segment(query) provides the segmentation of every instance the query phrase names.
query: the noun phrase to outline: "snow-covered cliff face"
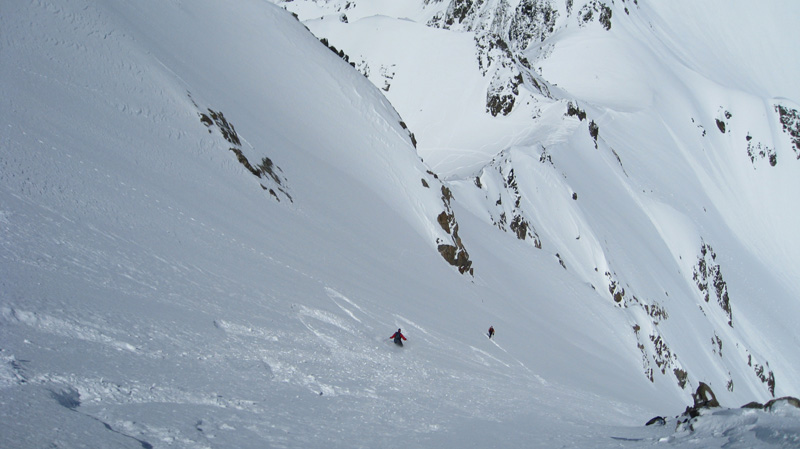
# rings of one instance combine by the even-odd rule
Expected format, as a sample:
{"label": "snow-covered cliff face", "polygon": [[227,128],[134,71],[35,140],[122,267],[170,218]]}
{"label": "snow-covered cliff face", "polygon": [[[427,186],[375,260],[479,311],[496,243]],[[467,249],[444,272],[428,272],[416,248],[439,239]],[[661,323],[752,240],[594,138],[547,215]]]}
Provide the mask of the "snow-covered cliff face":
{"label": "snow-covered cliff face", "polygon": [[798,136],[798,88],[787,74],[796,72],[798,58],[786,58],[796,52],[786,38],[800,12],[796,6],[678,2],[662,5],[636,1],[566,0],[466,0],[411,2],[294,2],[277,2],[296,13],[312,31],[346,53],[351,64],[385,92],[417,137],[419,153],[432,168],[447,179],[456,201],[484,222],[551,256],[553,261],[596,291],[598,297],[619,307],[640,357],[642,374],[653,383],[671,383],[688,392],[704,379],[735,398],[754,394],[772,396],[784,381],[789,389],[796,388],[800,373],[785,356],[798,341],[787,316],[798,313],[800,244],[793,234],[800,222],[795,196],[800,190]]}

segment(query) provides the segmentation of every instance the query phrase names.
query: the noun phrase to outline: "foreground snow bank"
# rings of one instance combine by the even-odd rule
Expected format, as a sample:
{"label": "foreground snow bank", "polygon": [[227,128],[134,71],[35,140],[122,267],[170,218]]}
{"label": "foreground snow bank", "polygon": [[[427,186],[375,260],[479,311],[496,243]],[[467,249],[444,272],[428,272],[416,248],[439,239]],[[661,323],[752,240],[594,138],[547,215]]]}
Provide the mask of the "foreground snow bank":
{"label": "foreground snow bank", "polygon": [[800,447],[800,409],[789,400],[777,400],[764,410],[751,408],[729,409],[725,408],[705,409],[688,423],[678,426],[676,433],[659,441],[680,447],[714,447],[737,448],[779,447],[792,448]]}

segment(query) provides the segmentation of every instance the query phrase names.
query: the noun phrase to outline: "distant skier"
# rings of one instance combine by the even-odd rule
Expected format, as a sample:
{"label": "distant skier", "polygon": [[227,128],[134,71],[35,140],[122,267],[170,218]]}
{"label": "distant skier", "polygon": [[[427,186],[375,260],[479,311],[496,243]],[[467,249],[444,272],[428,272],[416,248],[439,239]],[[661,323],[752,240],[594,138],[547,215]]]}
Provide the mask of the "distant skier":
{"label": "distant skier", "polygon": [[488,335],[489,339],[491,339],[495,333],[493,326],[490,326],[489,330],[488,331]]}
{"label": "distant skier", "polygon": [[393,339],[395,344],[402,347],[403,345],[402,340],[407,340],[405,336],[401,333],[401,329],[398,329],[389,339]]}

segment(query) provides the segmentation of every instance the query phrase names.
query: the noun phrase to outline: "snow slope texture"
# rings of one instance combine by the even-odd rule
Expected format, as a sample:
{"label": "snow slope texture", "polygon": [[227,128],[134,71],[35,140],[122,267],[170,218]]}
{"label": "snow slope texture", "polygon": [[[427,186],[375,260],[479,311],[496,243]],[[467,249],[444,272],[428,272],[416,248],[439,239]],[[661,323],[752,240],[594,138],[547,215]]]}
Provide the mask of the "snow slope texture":
{"label": "snow slope texture", "polygon": [[[594,289],[553,262],[551,255],[495,231],[457,198],[449,204],[474,263],[474,276],[463,274],[443,260],[436,245],[453,236],[436,219],[445,209],[443,185],[420,161],[398,115],[379,92],[314,38],[287,13],[263,2],[31,2],[7,6],[2,16],[0,174],[0,414],[0,446],[11,447],[373,447],[394,443],[411,447],[516,446],[616,447],[622,440],[681,442],[697,436],[673,435],[673,427],[643,428],[642,422],[655,414],[681,410],[687,399],[682,389],[656,387],[641,374],[635,336],[612,303],[599,301]],[[701,440],[781,445],[796,440],[796,412],[746,414],[746,426],[711,421]],[[387,338],[400,326],[410,341],[400,351]],[[490,323],[499,331],[494,341],[483,336]],[[735,428],[741,433],[723,437],[718,430]]]}

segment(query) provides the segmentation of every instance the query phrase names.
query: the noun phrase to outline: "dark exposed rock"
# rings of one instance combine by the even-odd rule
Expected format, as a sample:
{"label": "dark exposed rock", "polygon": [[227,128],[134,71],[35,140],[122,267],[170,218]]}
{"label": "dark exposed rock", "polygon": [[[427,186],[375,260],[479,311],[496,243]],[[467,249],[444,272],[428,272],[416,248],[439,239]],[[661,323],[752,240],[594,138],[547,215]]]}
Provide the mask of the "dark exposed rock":
{"label": "dark exposed rock", "polygon": [[763,409],[764,405],[758,402],[754,401],[746,404],[741,407],[741,408],[752,409]]}
{"label": "dark exposed rock", "polygon": [[511,112],[520,93],[519,87],[523,84],[523,77],[512,53],[510,48],[500,36],[492,33],[483,33],[475,36],[475,44],[478,51],[478,64],[482,74],[486,76],[490,69],[494,70],[491,81],[487,89],[486,106],[486,111],[494,116],[507,115]]}
{"label": "dark exposed rock", "polygon": [[707,408],[720,407],[715,395],[711,389],[707,384],[700,382],[698,387],[696,391],[692,396],[694,402],[693,409]]}
{"label": "dark exposed rock", "polygon": [[585,111],[576,106],[572,102],[568,102],[567,107],[566,116],[573,116],[578,117],[581,121],[585,120],[587,116]]}
{"label": "dark exposed rock", "polygon": [[723,343],[720,337],[715,332],[713,337],[712,340],[713,349],[712,350],[713,352],[718,354],[721,359],[723,356],[722,350],[723,346]]}
{"label": "dark exposed rock", "polygon": [[612,10],[604,3],[597,0],[593,0],[585,5],[578,13],[579,24],[583,26],[596,18],[601,25],[607,30],[610,30],[611,24]]}
{"label": "dark exposed rock", "polygon": [[701,382],[693,396],[694,406],[687,406],[686,410],[677,419],[677,425],[678,429],[684,428],[690,431],[694,431],[693,425],[703,409],[716,408],[720,406],[712,390],[707,384]]}
{"label": "dark exposed rock", "polygon": [[685,370],[677,368],[676,367],[673,371],[673,373],[677,380],[679,386],[683,389],[684,389],[687,383],[688,378],[688,374]]}
{"label": "dark exposed rock", "polygon": [[646,347],[641,341],[640,336],[641,328],[638,324],[634,324],[633,329],[636,337],[637,343],[637,347],[640,351],[642,356],[642,365],[646,378],[652,382],[654,382],[654,371],[650,364],[650,359],[647,352]]}
{"label": "dark exposed rock", "polygon": [[453,25],[464,21],[469,16],[472,11],[473,4],[473,0],[452,0],[448,7],[444,17],[444,28],[448,28]]}
{"label": "dark exposed rock", "polygon": [[323,38],[319,41],[327,47],[345,61],[349,63],[355,68],[355,63],[350,63],[350,62],[350,57],[342,50],[337,48],[330,44],[327,38]]}
{"label": "dark exposed rock", "polygon": [[511,223],[509,225],[510,229],[514,232],[518,239],[524,240],[528,234],[528,223],[520,216],[515,216]]}
{"label": "dark exposed rock", "polygon": [[795,397],[787,396],[785,397],[779,398],[768,401],[764,406],[764,409],[770,411],[774,407],[778,405],[784,403],[797,408],[800,408],[800,399]]}
{"label": "dark exposed rock", "polygon": [[709,303],[712,296],[716,299],[716,302],[725,313],[728,319],[728,325],[733,328],[732,313],[727,285],[723,278],[720,266],[716,261],[716,255],[711,246],[703,241],[697,263],[694,269],[693,278],[705,301]]}
{"label": "dark exposed rock", "polygon": [[498,90],[493,90],[487,91],[487,98],[486,111],[495,117],[498,115],[508,115],[512,110],[516,100],[516,93],[510,93],[504,94],[502,87]]}
{"label": "dark exposed rock", "polygon": [[[271,196],[278,201],[283,197],[293,202],[291,195],[286,190],[286,179],[281,176],[282,170],[268,157],[263,157],[260,162],[254,166],[248,159],[242,150],[241,141],[232,123],[227,120],[222,112],[207,109],[207,112],[198,112],[201,123],[208,128],[210,134],[215,128],[229,144],[234,145],[229,147],[229,150],[234,153],[238,162],[253,175],[265,181],[260,184],[263,191],[268,191]],[[193,99],[193,103],[197,106]]]}
{"label": "dark exposed rock", "polygon": [[208,114],[203,113],[199,113],[201,123],[208,127],[216,125],[225,140],[232,144],[239,146],[241,145],[239,138],[232,124],[230,124],[224,116],[222,112],[219,112],[208,109]]}
{"label": "dark exposed rock", "polygon": [[471,275],[473,274],[473,270],[471,267],[472,262],[469,259],[469,255],[465,250],[454,245],[442,244],[438,246],[438,250],[445,260],[457,268],[461,274],[469,273]]}
{"label": "dark exposed rock", "polygon": [[254,175],[261,178],[261,173],[252,166],[249,161],[244,155],[240,149],[232,146],[229,150],[235,153],[239,162],[249,171]]}
{"label": "dark exposed rock", "polygon": [[526,49],[532,41],[542,42],[555,31],[555,24],[558,16],[558,12],[549,1],[543,0],[521,0],[516,9],[513,17],[509,25],[508,34],[509,41],[517,51],[521,51]]}
{"label": "dark exposed rock", "polygon": [[595,147],[597,150],[598,146],[599,130],[599,126],[593,121],[592,120],[589,124],[589,132],[595,143]]}
{"label": "dark exposed rock", "polygon": [[771,370],[767,371],[764,366],[755,363],[754,367],[754,371],[756,375],[762,382],[766,384],[770,393],[774,396],[775,385],[775,381],[774,374]]}
{"label": "dark exposed rock", "polygon": [[676,363],[677,357],[673,354],[668,345],[661,335],[654,334],[650,336],[651,343],[654,349],[653,358],[657,366],[662,374],[666,374],[667,370]]}
{"label": "dark exposed rock", "polygon": [[660,416],[656,416],[648,421],[645,425],[648,426],[655,425],[662,426],[666,425],[666,418]]}
{"label": "dark exposed rock", "polygon": [[794,147],[793,149],[797,156],[797,159],[800,159],[800,113],[798,110],[776,104],[775,109],[779,116],[779,119],[782,125],[783,131],[788,134]]}
{"label": "dark exposed rock", "polygon": [[[683,430],[694,431],[694,425],[703,413],[703,410],[720,407],[720,405],[711,389],[707,384],[701,382],[693,395],[694,405],[687,408],[682,414],[677,417],[677,430]],[[744,409],[763,410],[769,412],[776,406],[785,405],[800,408],[800,400],[795,397],[788,396],[771,400],[764,404],[754,401],[747,403],[740,408]],[[657,417],[649,421],[647,425],[654,421],[658,422]]]}
{"label": "dark exposed rock", "polygon": [[513,169],[505,172],[511,161],[506,158],[501,162],[494,160],[491,165],[486,167],[480,176],[475,178],[475,186],[483,190],[485,185],[492,185],[496,182],[483,182],[482,177],[496,178],[498,175],[502,181],[503,188],[495,199],[487,196],[487,200],[494,201],[495,210],[489,210],[490,219],[495,226],[504,231],[513,233],[521,240],[530,240],[536,248],[541,249],[542,243],[531,221],[527,217],[522,206],[523,197],[517,183],[517,179]]}
{"label": "dark exposed rock", "polygon": [[723,116],[725,118],[719,118],[715,119],[716,121],[717,126],[721,133],[725,134],[727,127],[727,123],[724,121],[732,118],[732,114],[728,111],[724,111]]}
{"label": "dark exposed rock", "polygon": [[412,133],[404,121],[400,121],[399,123],[404,130],[408,133],[409,137],[410,140],[414,148],[417,148],[417,141],[415,137],[414,133]]}
{"label": "dark exposed rock", "polygon": [[[616,279],[616,274],[606,271],[605,275],[608,279],[608,289],[616,305],[622,308],[635,307],[637,306],[644,310],[647,315],[651,320],[650,332],[646,334],[642,332],[642,327],[638,324],[634,324],[633,329],[637,343],[637,347],[641,354],[642,366],[645,375],[651,382],[655,381],[656,371],[660,371],[662,375],[673,374],[678,384],[682,389],[686,386],[688,379],[688,373],[680,367],[677,355],[673,352],[664,336],[662,336],[658,328],[659,323],[668,319],[669,315],[667,309],[656,301],[649,303],[626,291],[621,282]],[[651,362],[655,362],[656,368],[652,366]]]}
{"label": "dark exposed rock", "polygon": [[623,307],[627,307],[627,303],[625,300],[625,290],[617,280],[613,276],[611,272],[607,271],[603,274],[609,279],[608,289],[615,303]]}
{"label": "dark exposed rock", "polygon": [[752,136],[748,135],[746,136],[747,144],[747,153],[752,163],[755,165],[756,159],[767,159],[770,165],[774,167],[777,163],[777,154],[774,148],[772,148],[759,142],[752,142]]}
{"label": "dark exposed rock", "polygon": [[457,268],[461,274],[468,274],[473,275],[474,271],[469,255],[458,233],[458,224],[456,220],[450,204],[453,197],[452,193],[448,187],[442,185],[442,196],[441,198],[445,208],[437,217],[437,221],[442,228],[450,237],[451,243],[445,243],[437,239],[437,248],[439,252],[446,261]]}

